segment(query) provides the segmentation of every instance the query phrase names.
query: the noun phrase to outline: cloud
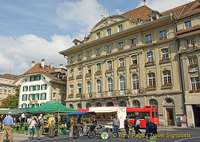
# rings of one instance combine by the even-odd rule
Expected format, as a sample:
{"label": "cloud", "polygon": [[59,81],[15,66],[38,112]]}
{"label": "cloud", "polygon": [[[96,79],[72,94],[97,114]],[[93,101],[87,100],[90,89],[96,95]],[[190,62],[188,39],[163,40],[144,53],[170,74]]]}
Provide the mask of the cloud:
{"label": "cloud", "polygon": [[124,13],[125,12],[120,11],[119,9],[115,9],[112,13],[114,15],[120,15]]}
{"label": "cloud", "polygon": [[[147,6],[154,10],[156,10],[160,12],[162,12],[176,7],[187,3],[193,1],[191,0],[170,0],[172,1],[164,0],[147,0],[146,3]],[[138,7],[144,5],[143,0],[139,3]]]}
{"label": "cloud", "polygon": [[101,20],[101,15],[107,16],[108,14],[107,10],[102,5],[97,2],[97,0],[81,0],[77,1],[68,1],[61,3],[57,6],[57,11],[58,17],[57,22],[56,24],[62,29],[68,30],[73,29],[73,32],[83,33],[87,33],[92,29],[95,24]]}
{"label": "cloud", "polygon": [[58,67],[61,63],[65,65],[66,63],[66,59],[61,55],[58,52],[68,48],[72,46],[72,40],[73,40],[70,36],[66,35],[65,36],[57,35],[51,36],[49,41],[31,34],[28,35],[25,35],[17,37],[18,38],[10,37],[0,36],[0,74],[7,72],[9,72],[10,67],[11,65],[11,73],[17,74],[21,74],[28,70],[31,66],[31,62],[33,61],[40,62],[43,58],[46,60],[45,63],[46,64],[54,63],[52,64]]}

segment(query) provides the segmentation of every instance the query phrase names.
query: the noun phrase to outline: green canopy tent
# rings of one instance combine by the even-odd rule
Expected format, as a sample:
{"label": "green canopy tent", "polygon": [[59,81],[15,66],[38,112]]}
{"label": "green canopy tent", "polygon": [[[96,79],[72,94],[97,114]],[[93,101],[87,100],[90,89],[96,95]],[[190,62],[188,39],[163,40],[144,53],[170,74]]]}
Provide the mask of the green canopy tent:
{"label": "green canopy tent", "polygon": [[69,108],[61,104],[60,102],[56,101],[49,101],[51,102],[46,102],[46,103],[38,107],[33,108],[29,109],[26,110],[27,113],[65,113],[78,112],[78,110]]}

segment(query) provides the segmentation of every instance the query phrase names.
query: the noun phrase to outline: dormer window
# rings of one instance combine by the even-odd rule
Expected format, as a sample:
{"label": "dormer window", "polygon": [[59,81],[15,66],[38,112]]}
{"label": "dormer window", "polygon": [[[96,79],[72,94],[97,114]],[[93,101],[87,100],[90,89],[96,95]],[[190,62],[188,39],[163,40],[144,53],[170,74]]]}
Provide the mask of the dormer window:
{"label": "dormer window", "polygon": [[111,34],[111,29],[107,29],[107,35],[110,36]]}
{"label": "dormer window", "polygon": [[159,18],[160,14],[158,11],[152,11],[151,15],[150,13],[151,21],[157,20]]}
{"label": "dormer window", "polygon": [[187,21],[186,23],[185,21],[185,28],[187,29],[192,27],[191,21]]}
{"label": "dormer window", "polygon": [[101,37],[100,33],[101,32],[97,33],[97,39],[100,39]]}
{"label": "dormer window", "polygon": [[119,32],[123,31],[123,26],[122,25],[118,25]]}

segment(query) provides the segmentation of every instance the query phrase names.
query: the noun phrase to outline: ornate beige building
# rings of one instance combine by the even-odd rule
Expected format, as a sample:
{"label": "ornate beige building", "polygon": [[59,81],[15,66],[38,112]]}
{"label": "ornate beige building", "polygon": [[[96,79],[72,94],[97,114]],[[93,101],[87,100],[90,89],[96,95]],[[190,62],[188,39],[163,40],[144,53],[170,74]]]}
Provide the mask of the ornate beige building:
{"label": "ornate beige building", "polygon": [[[152,10],[146,6],[143,6],[136,9],[132,10],[120,15],[111,16],[103,19],[95,25],[90,34],[82,41],[75,39],[74,41],[74,46],[66,50],[59,52],[63,55],[68,57],[68,62],[67,66],[68,70],[67,75],[67,93],[66,106],[73,108],[86,108],[90,106],[110,106],[114,105],[125,106],[132,106],[143,107],[146,105],[157,105],[159,109],[160,125],[175,125],[175,119],[185,112],[184,107],[184,99],[180,74],[179,49],[179,45],[177,41],[176,31],[177,23],[177,14],[181,15],[185,6],[160,13]],[[194,1],[198,3],[200,1]],[[178,22],[178,27],[180,26]]]}

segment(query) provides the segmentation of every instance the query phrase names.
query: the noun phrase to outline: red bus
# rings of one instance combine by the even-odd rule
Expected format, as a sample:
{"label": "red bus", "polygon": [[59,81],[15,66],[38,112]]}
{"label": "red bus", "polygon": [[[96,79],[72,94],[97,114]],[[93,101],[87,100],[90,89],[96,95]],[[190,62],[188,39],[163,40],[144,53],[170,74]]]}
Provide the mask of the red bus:
{"label": "red bus", "polygon": [[157,125],[159,124],[158,108],[157,106],[149,105],[150,106],[146,106],[142,108],[132,107],[128,107],[126,108],[127,116],[129,117],[130,123],[131,121],[134,125],[134,117],[137,116],[138,116],[138,118],[140,121],[140,128],[146,128],[145,116],[149,116],[150,117],[152,122]]}

